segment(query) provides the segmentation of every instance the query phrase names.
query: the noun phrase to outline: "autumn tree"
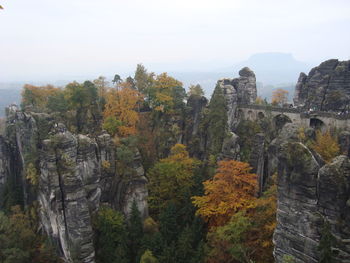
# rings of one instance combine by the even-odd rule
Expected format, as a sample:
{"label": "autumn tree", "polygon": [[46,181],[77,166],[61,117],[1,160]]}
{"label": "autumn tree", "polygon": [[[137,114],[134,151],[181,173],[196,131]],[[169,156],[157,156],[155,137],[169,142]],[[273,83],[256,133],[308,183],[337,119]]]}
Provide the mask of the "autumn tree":
{"label": "autumn tree", "polygon": [[51,85],[43,86],[36,86],[27,84],[23,87],[22,94],[22,107],[31,106],[32,106],[36,109],[41,110],[45,110],[47,106],[50,96],[56,95],[57,94],[61,92],[61,90]]}
{"label": "autumn tree", "polygon": [[204,92],[202,88],[199,84],[195,85],[191,85],[189,88],[189,92],[188,93],[190,97],[192,95],[197,96],[204,96]]}
{"label": "autumn tree", "polygon": [[208,254],[207,263],[234,262],[244,262],[248,263],[253,262],[262,263],[269,262],[273,262],[273,248],[272,237],[276,224],[276,185],[274,184],[261,197],[255,200],[254,208],[243,209],[233,215],[226,224],[212,229],[207,235],[208,243]]}
{"label": "autumn tree", "polygon": [[262,105],[264,104],[264,101],[261,96],[258,96],[256,99],[255,104]]}
{"label": "autumn tree", "polygon": [[166,73],[161,73],[163,74],[158,75],[155,80],[153,85],[150,91],[150,106],[156,111],[167,112],[173,108],[177,104],[184,99],[185,95],[186,95],[185,91],[182,87],[182,83],[174,78],[170,76]]}
{"label": "autumn tree", "polygon": [[146,250],[142,256],[140,260],[140,263],[157,263],[159,262],[155,256],[153,255],[152,251],[148,250]]}
{"label": "autumn tree", "polygon": [[[107,92],[105,109],[103,113],[104,117],[104,126],[113,121],[116,125],[117,133],[119,136],[124,137],[135,134],[136,132],[136,125],[139,119],[139,115],[137,111],[137,107],[142,98],[139,92],[130,88],[124,88],[120,90],[112,89]],[[118,125],[116,121],[118,121],[122,124]]]}
{"label": "autumn tree", "polygon": [[170,202],[177,204],[183,203],[190,195],[191,188],[194,184],[194,174],[195,170],[199,165],[199,161],[195,159],[190,158],[185,146],[181,144],[176,144],[171,150],[170,156],[168,158],[162,159],[151,168],[148,174],[149,180],[149,189],[150,193],[149,200],[150,207],[157,210],[163,208]]}
{"label": "autumn tree", "polygon": [[53,249],[47,242],[44,237],[37,233],[37,221],[30,211],[25,212],[18,206],[13,206],[10,213],[7,215],[0,211],[0,262],[28,262],[49,263],[60,262]]}
{"label": "autumn tree", "polygon": [[288,91],[287,91],[283,89],[279,88],[275,90],[274,90],[272,94],[272,101],[271,101],[273,105],[277,105],[282,106],[287,102],[288,96]]}
{"label": "autumn tree", "polygon": [[251,168],[248,163],[239,162],[234,160],[218,161],[218,168],[213,179],[204,182],[204,196],[193,196],[193,204],[198,208],[197,213],[199,215],[212,226],[219,226],[225,224],[236,213],[241,210],[246,209],[253,208],[255,204],[257,188],[257,175],[250,173]]}
{"label": "autumn tree", "polygon": [[329,162],[340,153],[340,147],[337,141],[331,134],[329,130],[323,133],[320,130],[316,131],[316,141],[311,144],[311,148],[321,155],[321,156],[327,163]]}

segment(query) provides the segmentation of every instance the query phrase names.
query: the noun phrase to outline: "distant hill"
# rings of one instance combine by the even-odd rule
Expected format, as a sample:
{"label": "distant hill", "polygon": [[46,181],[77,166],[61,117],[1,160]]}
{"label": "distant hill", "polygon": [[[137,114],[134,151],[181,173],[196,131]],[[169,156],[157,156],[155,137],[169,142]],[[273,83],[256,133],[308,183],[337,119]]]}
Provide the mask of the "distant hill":
{"label": "distant hill", "polygon": [[248,60],[239,63],[233,66],[233,69],[236,71],[243,67],[247,66],[252,69],[255,73],[258,81],[263,83],[266,85],[273,85],[285,83],[296,83],[299,76],[300,72],[308,72],[312,67],[306,63],[295,60],[292,54],[284,53],[260,53],[251,56]]}
{"label": "distant hill", "polygon": [[[204,89],[206,97],[210,98],[218,79],[223,78],[232,78],[237,77],[240,69],[247,66],[255,72],[257,79],[258,95],[264,98],[270,99],[273,90],[277,88],[282,88],[288,90],[290,99],[293,96],[295,84],[299,76],[300,72],[308,73],[311,68],[309,64],[295,60],[292,54],[272,52],[270,53],[261,53],[255,54],[246,60],[232,65],[231,67],[220,68],[220,65],[213,64],[211,70],[203,71],[179,71],[167,72],[172,76],[182,81],[186,89],[192,84],[200,84]],[[4,107],[13,102],[20,103],[20,90],[25,82],[18,82],[16,83],[0,83],[0,117],[4,116]],[[58,86],[63,86],[72,80],[55,80],[51,81],[28,81],[34,85],[44,85],[48,83]],[[134,75],[132,72],[127,75]],[[82,81],[85,79],[77,79]],[[152,71],[151,67],[149,70]]]}
{"label": "distant hill", "polygon": [[292,54],[272,52],[270,53],[260,53],[252,55],[249,59],[232,65],[232,67],[219,68],[210,72],[171,72],[170,74],[181,80],[186,88],[191,84],[195,84],[199,83],[204,88],[207,97],[210,97],[217,80],[221,78],[230,78],[237,77],[240,69],[247,66],[255,72],[258,84],[258,95],[264,98],[271,98],[272,90],[276,88],[282,88],[288,90],[290,96],[292,96],[294,92],[294,87],[301,72],[309,72],[311,66],[306,63],[298,61],[294,58]]}

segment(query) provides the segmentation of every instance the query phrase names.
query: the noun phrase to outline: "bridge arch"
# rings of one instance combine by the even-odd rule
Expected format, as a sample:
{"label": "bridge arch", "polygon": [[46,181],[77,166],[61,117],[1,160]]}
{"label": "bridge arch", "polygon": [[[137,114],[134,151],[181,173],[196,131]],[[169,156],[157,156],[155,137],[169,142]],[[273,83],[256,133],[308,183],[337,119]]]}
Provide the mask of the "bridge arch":
{"label": "bridge arch", "polygon": [[265,118],[265,114],[261,111],[259,111],[257,115],[258,119],[261,120]]}
{"label": "bridge arch", "polygon": [[239,120],[243,120],[245,118],[244,113],[245,112],[241,109],[238,109],[237,114],[238,121]]}
{"label": "bridge arch", "polygon": [[314,118],[310,118],[310,124],[309,122],[310,127],[314,128],[315,129],[324,130],[326,127],[325,123],[321,120],[318,118],[312,117]]}
{"label": "bridge arch", "polygon": [[254,112],[251,110],[248,111],[248,117],[247,115],[248,120],[253,121],[255,119],[254,116]]}
{"label": "bridge arch", "polygon": [[288,123],[292,123],[292,120],[286,115],[282,113],[283,114],[279,114],[275,116],[274,115],[273,122],[273,123],[276,129],[278,130],[282,129],[283,126]]}

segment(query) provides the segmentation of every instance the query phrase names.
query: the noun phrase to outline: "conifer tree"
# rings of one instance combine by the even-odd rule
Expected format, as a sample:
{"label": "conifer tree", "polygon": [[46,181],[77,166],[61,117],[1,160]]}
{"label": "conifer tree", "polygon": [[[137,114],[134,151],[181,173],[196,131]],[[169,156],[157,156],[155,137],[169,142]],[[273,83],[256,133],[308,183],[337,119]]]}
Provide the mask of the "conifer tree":
{"label": "conifer tree", "polygon": [[141,215],[136,202],[137,201],[133,200],[128,226],[128,234],[130,255],[130,262],[133,263],[139,262],[141,243],[142,237],[143,239],[143,227]]}
{"label": "conifer tree", "polygon": [[223,141],[226,135],[228,115],[227,117],[227,107],[222,88],[218,84],[215,89],[209,104],[208,122],[209,124],[208,131],[209,147],[210,153],[215,155],[221,152]]}
{"label": "conifer tree", "polygon": [[332,247],[335,241],[335,239],[331,232],[331,230],[330,225],[328,221],[325,221],[322,229],[320,242],[318,248],[320,255],[319,262],[322,263],[331,263],[335,262],[333,258],[332,251]]}

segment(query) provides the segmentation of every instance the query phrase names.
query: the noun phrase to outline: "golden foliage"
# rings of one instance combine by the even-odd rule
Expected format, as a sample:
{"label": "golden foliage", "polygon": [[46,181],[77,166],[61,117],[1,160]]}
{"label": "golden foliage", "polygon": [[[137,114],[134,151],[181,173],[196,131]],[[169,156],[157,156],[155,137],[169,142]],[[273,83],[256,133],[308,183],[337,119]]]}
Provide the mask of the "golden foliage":
{"label": "golden foliage", "polygon": [[39,182],[39,176],[38,172],[33,163],[29,163],[26,168],[26,179],[28,179],[33,186],[37,186]]}
{"label": "golden foliage", "polygon": [[44,109],[47,105],[49,97],[61,92],[61,89],[55,87],[51,85],[43,86],[36,86],[27,84],[23,86],[22,95],[22,103],[24,106],[31,105],[36,107],[40,109]]}
{"label": "golden foliage", "polygon": [[255,207],[256,194],[258,186],[257,185],[257,175],[250,173],[251,168],[249,164],[232,160],[219,162],[217,171],[213,179],[204,182],[204,189],[205,193],[204,196],[193,196],[193,204],[198,208],[197,213],[199,215],[212,226],[219,226],[228,222],[232,215],[243,209],[249,209]]}
{"label": "golden foliage", "polygon": [[167,75],[167,73],[162,73],[156,77],[153,87],[154,93],[154,99],[153,104],[155,105],[152,105],[156,111],[160,111],[163,112],[170,108],[174,105],[173,92],[173,88],[178,87],[182,87],[182,83],[174,78]]}
{"label": "golden foliage", "polygon": [[170,202],[177,204],[182,204],[190,194],[191,188],[194,184],[194,170],[199,166],[200,162],[194,158],[190,158],[185,146],[181,144],[177,144],[171,148],[170,157],[162,159],[149,171],[148,176],[150,181],[149,186],[150,195],[149,196],[149,204],[151,208],[157,210],[163,208]]}
{"label": "golden foliage", "polygon": [[209,249],[206,263],[235,262],[255,262],[260,263],[273,262],[273,247],[272,238],[274,230],[276,226],[276,186],[274,183],[263,196],[255,200],[254,209],[244,209],[234,214],[227,223],[219,227],[211,228],[207,236]]}
{"label": "golden foliage", "polygon": [[264,101],[261,96],[258,96],[256,99],[255,104],[261,105],[264,104]]}
{"label": "golden foliage", "polygon": [[324,133],[320,131],[316,131],[316,140],[315,142],[311,144],[311,148],[321,155],[322,158],[328,163],[335,157],[339,154],[340,150],[340,147],[337,141],[331,134],[329,130]]}
{"label": "golden foliage", "polygon": [[143,100],[139,92],[130,88],[124,88],[120,90],[111,89],[107,92],[105,109],[103,115],[105,120],[109,117],[114,117],[122,123],[118,128],[117,134],[122,137],[136,134],[136,125],[139,119],[139,115],[137,111],[138,104]]}
{"label": "golden foliage", "polygon": [[289,92],[283,89],[279,88],[275,90],[274,90],[272,94],[272,104],[278,105],[282,105],[281,106],[287,102],[288,93]]}

